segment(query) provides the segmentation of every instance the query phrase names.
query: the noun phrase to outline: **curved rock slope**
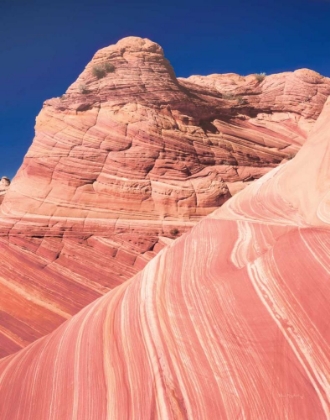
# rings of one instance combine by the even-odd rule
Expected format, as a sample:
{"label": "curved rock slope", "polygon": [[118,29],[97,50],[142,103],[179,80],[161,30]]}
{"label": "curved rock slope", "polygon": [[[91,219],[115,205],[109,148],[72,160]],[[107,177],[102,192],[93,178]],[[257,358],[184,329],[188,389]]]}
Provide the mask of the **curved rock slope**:
{"label": "curved rock slope", "polygon": [[329,317],[330,282],[330,100],[328,102],[308,141],[293,160],[277,168],[241,192],[158,255],[137,275],[90,305],[53,333],[14,355],[0,361],[0,416],[2,420],[141,419],[281,419],[330,419],[330,342]]}
{"label": "curved rock slope", "polygon": [[292,157],[304,142],[330,91],[330,80],[310,70],[299,70],[293,73],[284,73],[257,80],[256,76],[220,75],[177,79],[160,46],[146,39],[130,37],[97,52],[83,72],[62,97],[46,101],[37,119],[35,139],[1,206],[0,235],[0,357],[11,353],[50,332],[86,305],[137,273],[162,247],[189,229],[202,217],[217,208],[239,189],[264,174],[284,160]]}

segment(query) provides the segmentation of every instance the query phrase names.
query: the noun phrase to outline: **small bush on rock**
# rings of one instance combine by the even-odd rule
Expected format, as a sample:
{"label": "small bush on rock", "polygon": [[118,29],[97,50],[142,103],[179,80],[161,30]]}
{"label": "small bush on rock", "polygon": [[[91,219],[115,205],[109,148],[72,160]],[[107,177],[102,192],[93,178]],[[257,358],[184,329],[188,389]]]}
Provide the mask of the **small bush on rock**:
{"label": "small bush on rock", "polygon": [[266,73],[261,73],[257,74],[258,73],[254,74],[255,77],[258,82],[260,83],[265,79],[266,75]]}
{"label": "small bush on rock", "polygon": [[104,65],[104,68],[108,74],[109,73],[114,72],[115,68],[114,65],[108,62],[107,61]]}
{"label": "small bush on rock", "polygon": [[92,70],[93,76],[94,76],[98,79],[100,79],[104,77],[106,73],[105,69],[103,67],[99,66],[94,66]]}
{"label": "small bush on rock", "polygon": [[104,78],[107,73],[109,73],[114,72],[115,68],[111,63],[107,62],[99,65],[95,65],[92,70],[93,75],[98,79]]}
{"label": "small bush on rock", "polygon": [[171,230],[170,233],[172,236],[177,236],[179,234],[179,230],[176,228],[175,228]]}

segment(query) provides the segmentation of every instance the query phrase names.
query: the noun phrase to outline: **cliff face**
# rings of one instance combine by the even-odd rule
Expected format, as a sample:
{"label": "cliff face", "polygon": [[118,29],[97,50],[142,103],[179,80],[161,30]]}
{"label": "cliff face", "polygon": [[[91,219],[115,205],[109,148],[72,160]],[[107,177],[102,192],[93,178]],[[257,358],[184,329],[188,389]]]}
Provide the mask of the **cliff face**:
{"label": "cliff face", "polygon": [[330,331],[328,327],[330,290],[329,286],[330,266],[330,99],[305,144],[294,159],[273,170],[238,194],[159,254],[139,274],[87,307],[53,333],[14,355],[0,361],[0,418],[6,420],[24,420],[47,419],[70,420],[143,418],[158,419],[234,419],[241,418],[277,420],[326,419],[330,417],[329,377],[330,367]]}
{"label": "cliff face", "polygon": [[293,157],[305,141],[330,91],[330,80],[310,70],[302,70],[265,77],[229,75],[196,76],[186,79],[177,79],[160,46],[146,39],[130,37],[97,52],[83,72],[62,97],[46,101],[37,119],[35,139],[1,206],[0,231],[0,247],[3,257],[0,262],[1,277],[0,356],[9,354],[51,331],[86,305],[134,275],[167,244],[197,223],[199,219],[219,207],[235,193],[279,164]]}

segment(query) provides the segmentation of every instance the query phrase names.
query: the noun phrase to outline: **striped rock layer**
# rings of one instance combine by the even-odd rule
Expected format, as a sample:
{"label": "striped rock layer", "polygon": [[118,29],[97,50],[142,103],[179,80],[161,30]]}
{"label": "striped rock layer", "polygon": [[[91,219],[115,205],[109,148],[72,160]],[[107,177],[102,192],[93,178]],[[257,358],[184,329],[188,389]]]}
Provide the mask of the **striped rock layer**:
{"label": "striped rock layer", "polygon": [[232,198],[219,209],[198,223],[192,230],[161,251],[139,274],[92,303],[55,331],[19,352],[0,361],[0,418],[4,420],[143,419],[282,419],[330,419],[330,308],[330,99],[311,133],[309,139],[294,159],[276,168]]}
{"label": "striped rock layer", "polygon": [[97,52],[83,72],[62,97],[46,101],[37,119],[35,139],[7,193],[1,206],[0,227],[0,357],[10,354],[49,333],[84,307],[133,276],[166,245],[196,224],[201,218],[215,210],[239,190],[283,162],[291,159],[304,143],[317,118],[330,91],[330,80],[310,70],[305,69],[263,77],[252,75],[244,77],[233,74],[177,79],[160,46],[146,39],[130,37]]}

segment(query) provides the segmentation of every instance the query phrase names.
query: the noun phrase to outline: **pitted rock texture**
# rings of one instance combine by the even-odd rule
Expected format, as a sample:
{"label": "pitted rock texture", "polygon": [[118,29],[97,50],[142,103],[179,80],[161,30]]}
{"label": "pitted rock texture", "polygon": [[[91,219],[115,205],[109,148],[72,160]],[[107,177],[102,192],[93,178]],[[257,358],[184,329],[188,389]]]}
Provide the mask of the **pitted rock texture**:
{"label": "pitted rock texture", "polygon": [[330,92],[330,80],[309,70],[300,70],[266,77],[262,82],[254,76],[218,75],[177,79],[160,46],[146,39],[130,37],[98,51],[82,73],[62,97],[46,101],[36,121],[36,136],[1,206],[0,231],[0,246],[3,257],[0,262],[0,356],[5,356],[50,332],[87,304],[134,275],[170,241],[187,231],[202,217],[216,209],[238,191],[282,162],[292,158],[304,142]]}
{"label": "pitted rock texture", "polygon": [[266,419],[273,420],[330,419],[330,331],[328,326],[330,290],[330,99],[326,105],[308,140],[294,159],[276,168],[238,194],[155,257],[139,274],[91,304],[54,332],[19,352],[0,361],[0,417],[4,420],[55,419],[59,420],[122,419]]}

